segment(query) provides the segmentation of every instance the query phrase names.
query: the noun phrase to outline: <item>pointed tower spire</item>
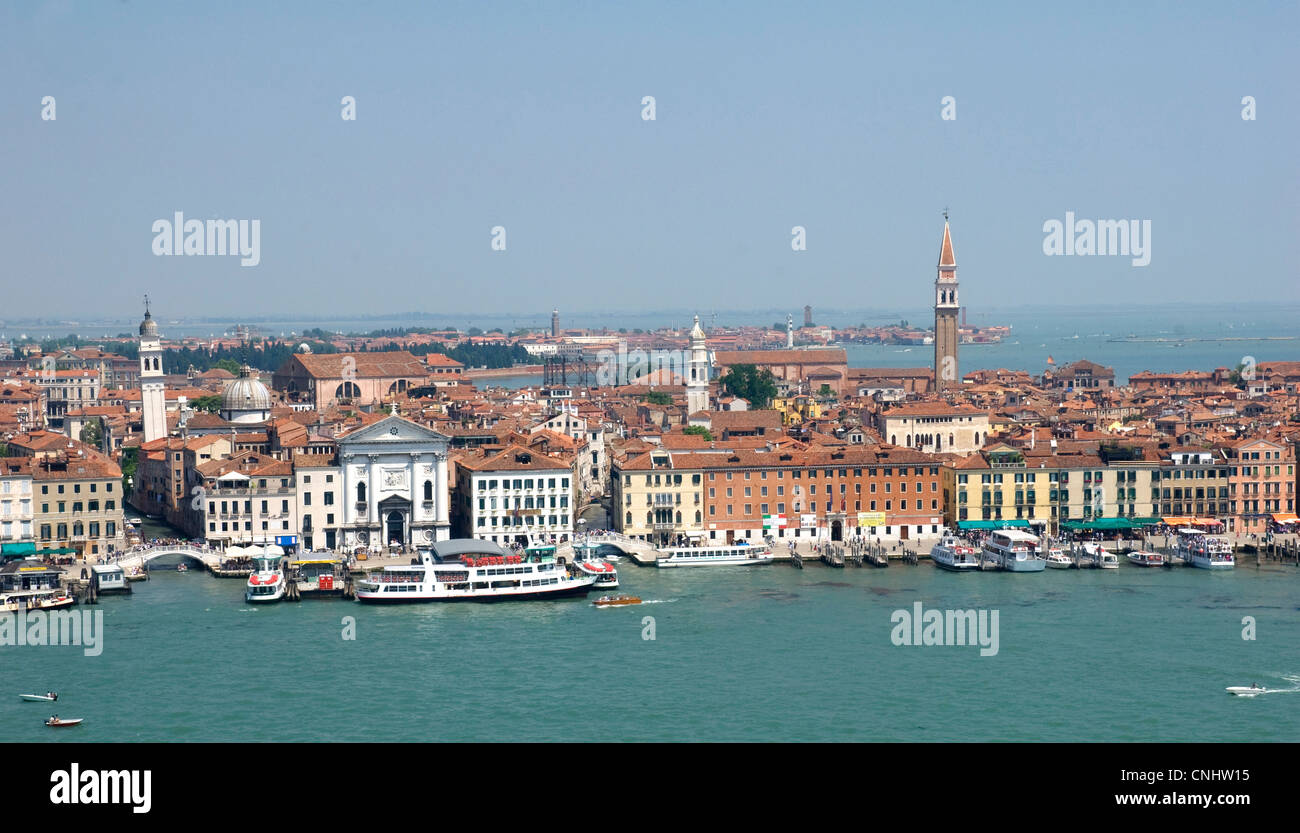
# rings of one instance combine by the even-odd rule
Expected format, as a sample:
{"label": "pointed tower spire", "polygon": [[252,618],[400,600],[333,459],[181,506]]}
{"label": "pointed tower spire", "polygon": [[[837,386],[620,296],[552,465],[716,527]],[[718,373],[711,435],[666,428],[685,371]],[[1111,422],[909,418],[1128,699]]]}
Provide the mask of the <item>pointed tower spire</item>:
{"label": "pointed tower spire", "polygon": [[950,233],[947,210],[945,209],[944,213],[945,221],[940,257],[938,267],[955,267],[956,265]]}

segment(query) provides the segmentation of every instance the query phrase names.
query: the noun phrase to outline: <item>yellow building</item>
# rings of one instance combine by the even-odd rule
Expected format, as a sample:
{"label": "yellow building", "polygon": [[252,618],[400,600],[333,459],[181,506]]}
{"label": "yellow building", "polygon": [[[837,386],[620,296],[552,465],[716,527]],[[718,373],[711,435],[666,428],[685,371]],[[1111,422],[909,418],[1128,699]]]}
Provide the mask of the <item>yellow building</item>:
{"label": "yellow building", "polygon": [[654,450],[611,465],[612,504],[614,527],[627,536],[662,544],[679,535],[702,539],[704,517],[702,473],[699,469],[683,470],[673,468],[673,454],[665,450]]}

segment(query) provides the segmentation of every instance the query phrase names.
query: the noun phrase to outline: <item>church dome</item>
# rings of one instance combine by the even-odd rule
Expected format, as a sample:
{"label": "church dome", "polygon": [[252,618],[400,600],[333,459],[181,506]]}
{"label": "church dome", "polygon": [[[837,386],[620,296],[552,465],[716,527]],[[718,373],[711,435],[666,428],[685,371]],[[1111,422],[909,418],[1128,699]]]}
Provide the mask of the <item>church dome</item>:
{"label": "church dome", "polygon": [[227,384],[223,390],[221,411],[226,420],[232,422],[262,422],[269,418],[272,400],[269,389],[258,379],[254,376],[250,367],[246,365],[241,369],[240,376]]}
{"label": "church dome", "polygon": [[151,314],[147,308],[144,317],[139,327],[139,334],[141,337],[150,336],[156,337],[158,334],[157,324],[152,318]]}

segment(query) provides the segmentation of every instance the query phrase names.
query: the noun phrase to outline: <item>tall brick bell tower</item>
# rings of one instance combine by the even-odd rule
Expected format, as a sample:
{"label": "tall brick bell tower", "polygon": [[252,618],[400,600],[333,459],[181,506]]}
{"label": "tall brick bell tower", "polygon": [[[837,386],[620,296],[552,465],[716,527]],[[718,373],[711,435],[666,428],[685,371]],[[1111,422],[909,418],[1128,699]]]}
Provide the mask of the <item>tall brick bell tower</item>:
{"label": "tall brick bell tower", "polygon": [[958,314],[960,309],[955,258],[951,241],[947,209],[944,213],[945,222],[935,288],[934,358],[935,390],[940,392],[960,388],[961,384],[958,368]]}

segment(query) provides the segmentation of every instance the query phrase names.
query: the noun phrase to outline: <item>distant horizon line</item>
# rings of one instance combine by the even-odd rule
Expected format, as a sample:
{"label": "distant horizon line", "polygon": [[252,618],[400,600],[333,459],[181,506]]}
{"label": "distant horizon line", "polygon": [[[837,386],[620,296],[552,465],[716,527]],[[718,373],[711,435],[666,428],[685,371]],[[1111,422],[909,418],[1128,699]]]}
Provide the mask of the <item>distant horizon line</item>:
{"label": "distant horizon line", "polygon": [[[251,317],[234,314],[205,315],[200,317],[172,316],[162,312],[154,318],[160,322],[196,325],[211,323],[232,324],[388,321],[426,321],[454,325],[459,321],[473,323],[471,319],[498,321],[509,319],[537,320],[549,326],[551,311],[542,312],[445,312],[409,311],[363,314],[332,313],[320,314],[292,313],[269,313]],[[668,308],[648,310],[635,310],[626,308],[575,310],[567,314],[572,317],[619,316],[706,316],[722,315],[735,316],[797,315],[795,327],[802,327],[802,305],[792,310],[782,307],[754,308]],[[86,326],[133,322],[143,315],[126,315],[83,320],[60,314],[50,314],[0,320],[0,327],[8,328],[25,325],[50,326]],[[1043,303],[1011,304],[980,308],[980,317],[999,312],[1050,310],[1116,310],[1133,311],[1133,303]],[[823,308],[824,313],[840,318],[862,315],[878,319],[929,311],[929,306],[886,308]],[[1258,302],[1226,301],[1183,302],[1181,309],[1259,309]],[[1299,300],[1268,304],[1269,311],[1276,312],[1300,305]],[[819,308],[814,303],[812,310],[815,326]],[[566,313],[560,309],[562,328]]]}

